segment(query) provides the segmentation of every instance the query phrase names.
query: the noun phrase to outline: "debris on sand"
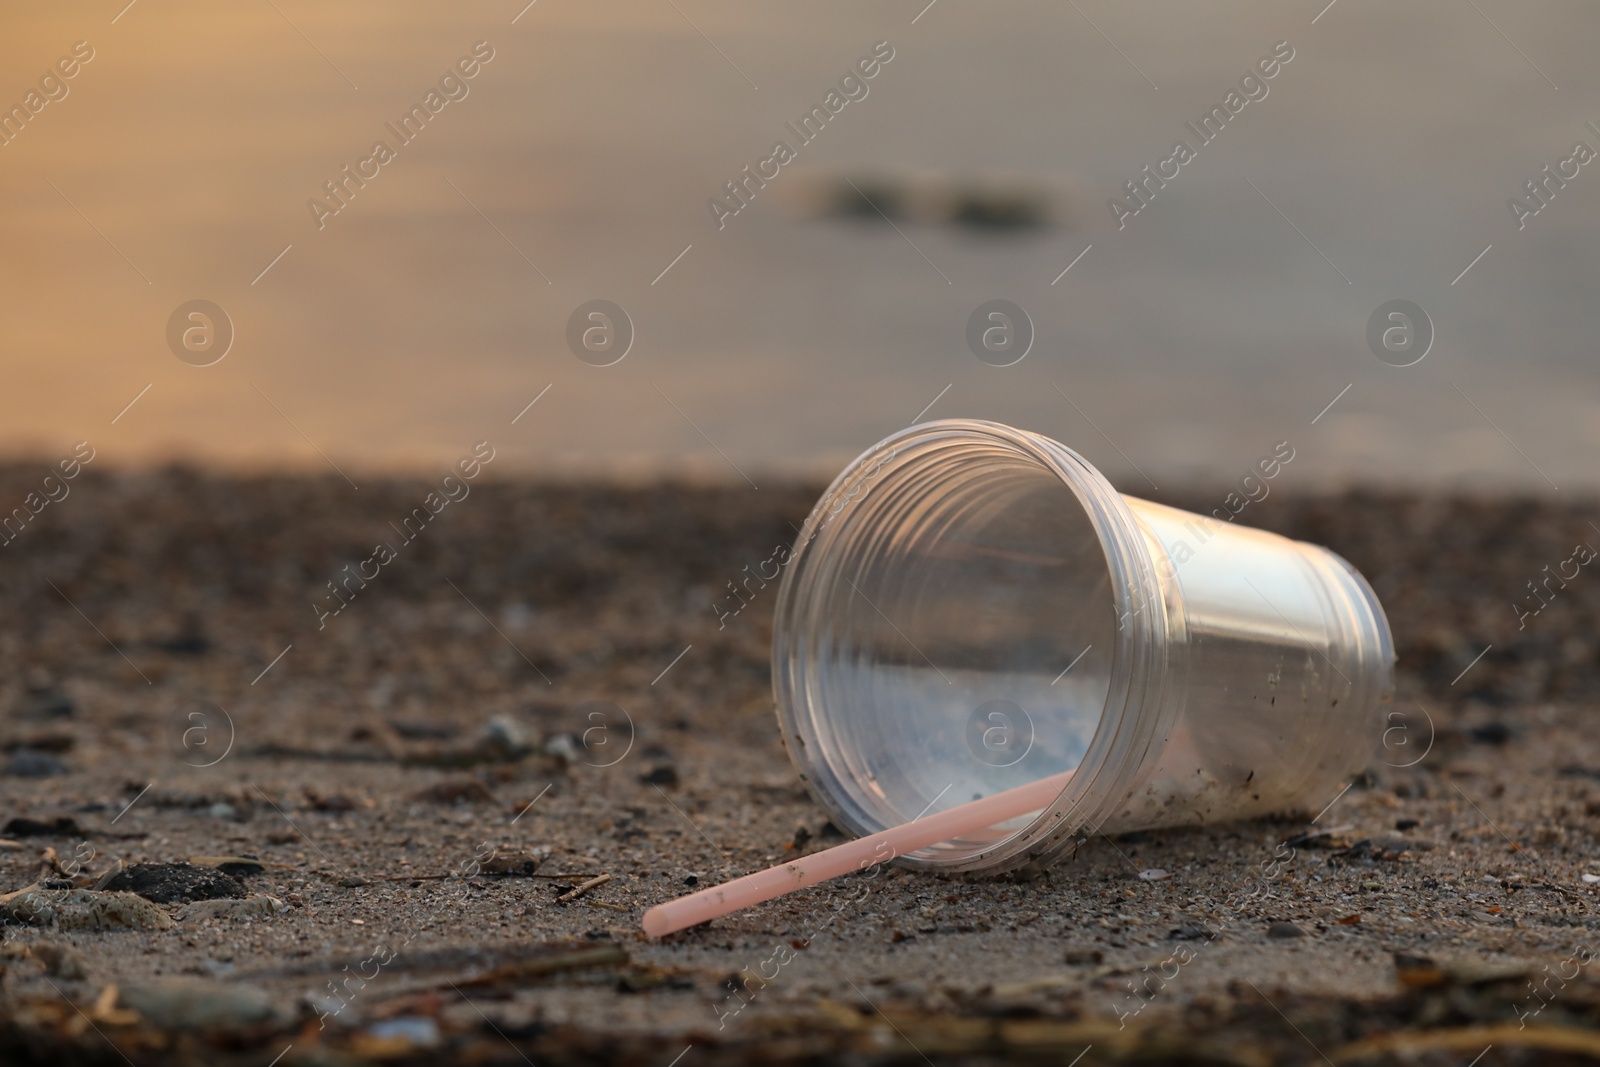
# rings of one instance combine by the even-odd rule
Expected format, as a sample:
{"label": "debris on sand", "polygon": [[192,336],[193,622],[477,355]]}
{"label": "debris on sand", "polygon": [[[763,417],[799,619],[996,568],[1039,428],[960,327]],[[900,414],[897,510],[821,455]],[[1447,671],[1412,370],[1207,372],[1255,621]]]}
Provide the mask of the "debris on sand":
{"label": "debris on sand", "polygon": [[521,850],[499,850],[481,865],[480,873],[488,875],[509,876],[515,875],[532,876],[537,872],[541,862],[541,857],[535,853]]}
{"label": "debris on sand", "polygon": [[578,898],[592,889],[609,882],[613,876],[609,873],[605,873],[581,883],[572,889],[556,897],[556,903],[566,903]]}
{"label": "debris on sand", "polygon": [[47,889],[31,886],[0,899],[0,908],[11,921],[34,926],[52,926],[63,931],[162,930],[174,927],[174,920],[161,908],[132,892],[110,892],[79,889]]}
{"label": "debris on sand", "polygon": [[142,863],[130,866],[108,881],[103,888],[115,891],[130,891],[157,903],[181,903],[222,898],[244,898],[249,892],[238,880],[216,868],[185,863],[168,864]]}
{"label": "debris on sand", "polygon": [[267,894],[255,894],[241,900],[225,898],[200,900],[185,906],[178,911],[178,918],[185,923],[223,918],[239,920],[264,920],[288,912],[289,907],[284,901]]}

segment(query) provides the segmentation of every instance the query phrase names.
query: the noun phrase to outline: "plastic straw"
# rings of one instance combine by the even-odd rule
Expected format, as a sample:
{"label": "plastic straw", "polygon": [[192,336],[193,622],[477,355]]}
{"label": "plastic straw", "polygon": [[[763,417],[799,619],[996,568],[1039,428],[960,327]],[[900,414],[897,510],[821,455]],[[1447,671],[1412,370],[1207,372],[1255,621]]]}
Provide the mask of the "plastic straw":
{"label": "plastic straw", "polygon": [[643,915],[642,928],[650,937],[660,937],[880,862],[936,844],[968,835],[1048,807],[1067,785],[1074,773],[1070,771],[954,807],[814,854],[652,907]]}

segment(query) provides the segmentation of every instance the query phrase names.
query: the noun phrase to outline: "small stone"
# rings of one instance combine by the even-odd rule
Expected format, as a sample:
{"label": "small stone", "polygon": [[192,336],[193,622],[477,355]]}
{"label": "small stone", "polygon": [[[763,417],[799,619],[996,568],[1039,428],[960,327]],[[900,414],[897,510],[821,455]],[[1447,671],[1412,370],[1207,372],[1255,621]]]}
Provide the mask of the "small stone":
{"label": "small stone", "polygon": [[640,776],[640,782],[644,784],[662,785],[672,787],[676,787],[679,783],[679,777],[675,768],[671,765],[661,765]]}
{"label": "small stone", "polygon": [[5,765],[4,773],[11,776],[29,778],[40,778],[67,774],[67,766],[61,759],[47,753],[24,749],[13,754]]}
{"label": "small stone", "polygon": [[695,874],[688,874],[683,880],[683,884],[690,886],[698,885],[699,881],[699,877]]}
{"label": "small stone", "polygon": [[1404,818],[1399,820],[1394,824],[1397,831],[1404,832],[1415,828],[1420,825],[1420,821],[1414,818]]}
{"label": "small stone", "polygon": [[568,732],[548,736],[543,742],[542,749],[545,754],[560,760],[563,764],[572,765],[581,762],[583,750],[578,739]]}
{"label": "small stone", "polygon": [[1300,938],[1306,936],[1306,932],[1293,923],[1280,921],[1270,924],[1267,931],[1267,937],[1273,939],[1287,939]]}
{"label": "small stone", "polygon": [[232,819],[238,813],[232,804],[223,801],[219,801],[210,805],[206,813],[211,817],[217,819]]}
{"label": "small stone", "polygon": [[507,758],[522,756],[533,751],[533,745],[525,729],[514,719],[505,715],[497,715],[490,719],[485,729],[484,746],[497,751]]}
{"label": "small stone", "polygon": [[506,876],[518,875],[523,876],[530,876],[536,873],[540,865],[540,857],[530,852],[516,850],[498,851],[480,866],[480,872],[484,874]]}
{"label": "small stone", "polygon": [[1589,873],[1585,873],[1581,875],[1581,880],[1587,884],[1595,884],[1600,883],[1600,875]]}
{"label": "small stone", "polygon": [[1218,936],[1203,926],[1192,924],[1187,924],[1171,931],[1167,937],[1172,940],[1211,940]]}
{"label": "small stone", "polygon": [[1158,868],[1153,868],[1141,871],[1138,876],[1141,880],[1148,881],[1156,881],[1168,879],[1170,876],[1166,870]]}
{"label": "small stone", "polygon": [[1073,946],[1066,948],[1064,955],[1065,962],[1069,965],[1077,966],[1098,965],[1102,963],[1104,958],[1103,953],[1100,949],[1080,946]]}

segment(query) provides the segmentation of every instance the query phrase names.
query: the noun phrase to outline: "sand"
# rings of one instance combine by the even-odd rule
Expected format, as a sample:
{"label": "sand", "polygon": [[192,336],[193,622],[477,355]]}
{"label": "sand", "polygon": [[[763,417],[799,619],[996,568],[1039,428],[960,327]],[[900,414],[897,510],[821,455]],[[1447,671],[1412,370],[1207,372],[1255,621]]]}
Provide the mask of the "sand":
{"label": "sand", "polygon": [[[1268,498],[1240,518],[1335,548],[1370,578],[1391,617],[1400,657],[1397,707],[1409,709],[1407,743],[1371,769],[1321,817],[1091,839],[1066,863],[1031,881],[952,881],[895,869],[869,882],[846,879],[652,943],[638,932],[643,909],[681,893],[839,842],[788,764],[772,716],[768,667],[772,589],[720,629],[710,603],[724,584],[792,535],[820,488],[584,487],[483,479],[407,544],[393,529],[429,491],[422,481],[220,477],[179,469],[139,475],[89,470],[1,553],[4,728],[0,818],[73,821],[0,854],[0,889],[34,883],[43,849],[54,848],[62,886],[92,883],[112,865],[251,855],[263,868],[239,879],[258,904],[241,915],[188,913],[168,929],[98,930],[7,925],[0,1046],[12,1062],[296,1062],[340,1057],[521,1063],[982,1062],[1208,1058],[1221,1062],[1345,1062],[1357,1041],[1420,1042],[1439,1063],[1525,1062],[1532,1046],[1599,1049],[1600,997],[1586,976],[1595,941],[1600,787],[1598,587],[1585,567],[1519,630],[1515,599],[1595,532],[1596,505],[1366,493]],[[328,583],[388,539],[396,557],[327,617]],[[482,874],[488,857],[530,854],[541,876]],[[25,497],[36,471],[0,470],[0,499]],[[602,873],[610,878],[565,903],[555,897]],[[1209,511],[1210,496],[1168,501]]]}

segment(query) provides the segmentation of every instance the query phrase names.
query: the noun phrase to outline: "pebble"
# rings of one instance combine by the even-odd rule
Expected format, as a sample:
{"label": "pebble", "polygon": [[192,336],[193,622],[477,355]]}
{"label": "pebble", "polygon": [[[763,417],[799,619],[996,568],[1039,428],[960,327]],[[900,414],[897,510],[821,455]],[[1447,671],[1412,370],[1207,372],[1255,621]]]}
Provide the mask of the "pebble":
{"label": "pebble", "polygon": [[676,768],[670,765],[661,765],[650,770],[639,777],[640,783],[676,787],[679,783],[679,776]]}
{"label": "pebble", "polygon": [[1266,937],[1274,939],[1289,939],[1305,937],[1307,933],[1292,922],[1273,922],[1268,928]]}
{"label": "pebble", "polygon": [[501,875],[517,875],[530,876],[536,873],[540,865],[540,857],[530,852],[514,850],[497,852],[482,864],[480,870],[482,874]]}
{"label": "pebble", "polygon": [[11,776],[29,778],[41,778],[67,774],[67,766],[61,759],[51,754],[24,749],[13,754],[5,764],[4,773]]}
{"label": "pebble", "polygon": [[562,733],[548,736],[541,745],[544,753],[557,759],[568,765],[577,764],[582,759],[583,751],[578,740],[571,733]]}
{"label": "pebble", "polygon": [[516,720],[504,715],[497,715],[490,719],[485,729],[485,744],[499,750],[505,758],[517,758],[533,751],[533,744],[526,731]]}
{"label": "pebble", "polygon": [[1164,880],[1170,877],[1169,872],[1163,869],[1157,868],[1142,870],[1138,876],[1141,880],[1148,881],[1155,881]]}

